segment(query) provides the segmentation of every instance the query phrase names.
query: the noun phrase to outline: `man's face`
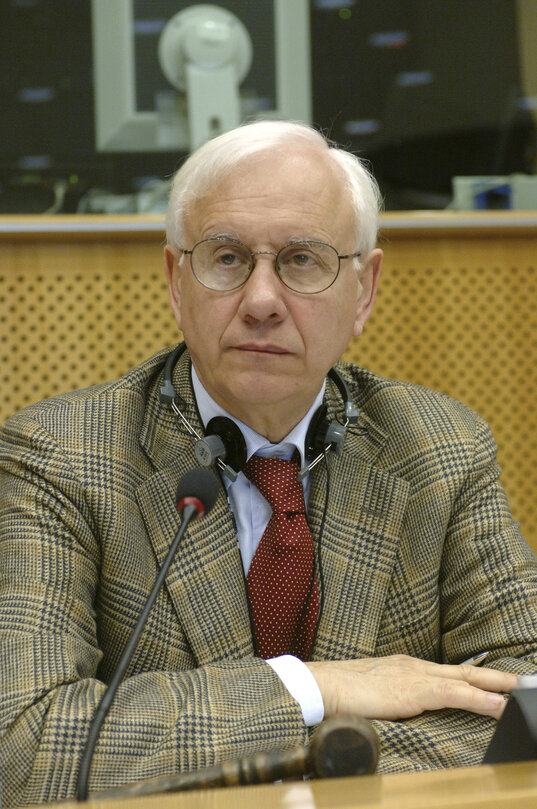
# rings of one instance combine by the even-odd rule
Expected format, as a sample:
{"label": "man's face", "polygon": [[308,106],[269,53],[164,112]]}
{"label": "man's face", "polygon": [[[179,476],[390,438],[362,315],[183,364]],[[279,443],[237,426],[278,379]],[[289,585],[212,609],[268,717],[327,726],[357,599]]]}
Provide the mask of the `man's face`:
{"label": "man's face", "polygon": [[[307,412],[330,367],[338,360],[352,335],[359,335],[371,310],[382,254],[377,249],[365,258],[365,271],[358,274],[351,259],[343,260],[338,278],[331,287],[317,294],[303,294],[290,290],[277,278],[273,256],[257,256],[255,269],[243,286],[230,292],[211,291],[198,282],[191,270],[189,256],[184,256],[179,267],[180,254],[167,247],[165,254],[171,301],[176,321],[183,334],[197,372],[206,390],[223,408],[259,431],[263,422],[281,424],[282,435],[276,438],[274,425],[269,438],[274,441],[284,436]],[[340,254],[352,253],[355,246],[354,217],[340,176],[326,158],[309,150],[299,152],[292,150],[254,157],[238,166],[238,170],[189,207],[184,248],[191,249],[197,242],[212,236],[227,234],[241,241],[253,251],[276,251],[293,239],[316,240],[333,245]]]}

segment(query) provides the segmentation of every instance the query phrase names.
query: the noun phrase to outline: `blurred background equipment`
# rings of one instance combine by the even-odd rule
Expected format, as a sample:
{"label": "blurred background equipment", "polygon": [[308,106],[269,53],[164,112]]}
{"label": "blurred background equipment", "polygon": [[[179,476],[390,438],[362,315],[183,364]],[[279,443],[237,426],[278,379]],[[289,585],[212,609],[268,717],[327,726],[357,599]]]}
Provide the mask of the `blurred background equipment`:
{"label": "blurred background equipment", "polygon": [[509,209],[518,210],[528,210],[537,209],[537,176],[527,176],[520,173],[507,176],[481,176],[453,177],[453,201],[451,207],[457,210],[505,210]]}
{"label": "blurred background equipment", "polygon": [[[313,122],[337,141],[370,160],[389,210],[445,208],[452,203],[452,177],[535,175],[537,167],[537,0],[382,0],[223,0],[209,4],[177,0],[2,0],[1,95],[0,213],[145,210],[157,183],[166,181],[193,145],[237,121],[256,117],[289,118]],[[162,199],[155,197],[154,212],[162,212]]]}
{"label": "blurred background equipment", "polygon": [[235,127],[247,117],[259,116],[311,121],[311,71],[309,57],[309,12],[307,0],[252,2],[240,0],[217,4],[179,2],[153,3],[140,0],[92,0],[93,55],[96,149],[107,152],[137,152],[172,151],[177,154],[192,151],[209,138]]}
{"label": "blurred background equipment", "polygon": [[[186,94],[189,130],[189,146],[191,151],[197,148],[210,138],[238,126],[243,118],[239,93],[239,85],[248,73],[252,62],[252,42],[247,30],[237,17],[219,6],[204,4],[199,4],[186,9],[173,16],[165,26],[160,36],[158,53],[161,69],[171,85]],[[166,111],[169,105],[161,102],[161,110],[164,106],[166,135],[173,137],[175,127],[173,109],[178,107],[177,103],[172,106],[170,120]]]}

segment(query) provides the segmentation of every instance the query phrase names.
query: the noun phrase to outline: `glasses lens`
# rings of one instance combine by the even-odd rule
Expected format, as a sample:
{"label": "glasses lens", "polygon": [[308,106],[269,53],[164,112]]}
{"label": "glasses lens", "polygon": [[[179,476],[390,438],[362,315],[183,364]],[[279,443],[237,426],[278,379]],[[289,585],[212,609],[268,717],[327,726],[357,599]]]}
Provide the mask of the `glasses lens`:
{"label": "glasses lens", "polygon": [[290,288],[297,292],[310,293],[319,292],[329,287],[334,281],[338,274],[339,268],[339,258],[336,250],[329,245],[319,242],[302,242],[288,245],[279,252],[277,262],[281,280]]}
{"label": "glasses lens", "polygon": [[197,244],[193,249],[191,257],[191,265],[196,278],[204,285],[211,289],[221,291],[228,291],[238,287],[245,281],[249,273],[251,261],[251,255],[246,246],[237,242],[219,239],[207,239]]}

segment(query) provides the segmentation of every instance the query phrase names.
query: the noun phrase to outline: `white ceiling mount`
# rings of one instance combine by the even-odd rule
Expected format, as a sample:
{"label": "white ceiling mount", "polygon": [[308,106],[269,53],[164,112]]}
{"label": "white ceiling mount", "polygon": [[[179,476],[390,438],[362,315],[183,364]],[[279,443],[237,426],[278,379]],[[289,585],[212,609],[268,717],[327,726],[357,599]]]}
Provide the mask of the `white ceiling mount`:
{"label": "white ceiling mount", "polygon": [[[309,30],[309,0],[248,0],[242,22],[221,6],[194,3],[180,12],[180,30],[192,21],[192,16],[211,8],[210,24],[201,20],[201,33],[194,31],[183,37],[183,45],[171,47],[172,55],[163,57],[166,64],[171,61],[170,70],[164,68],[169,90],[148,76],[148,86],[153,94],[154,108],[138,108],[137,79],[145,83],[145,76],[137,76],[135,58],[138,46],[146,48],[136,31],[135,0],[91,0],[95,99],[95,138],[97,150],[105,152],[188,152],[222,130],[231,129],[246,117],[281,118],[311,122],[311,72]],[[273,83],[273,91],[251,79],[239,105],[238,86],[248,73],[252,60],[253,47],[247,34],[248,20],[256,19],[260,12],[267,18],[267,35],[263,53],[263,71]],[[178,7],[176,0],[161,0],[162,6]],[[177,62],[190,66],[189,71],[179,68]],[[178,80],[184,89],[175,95]],[[154,59],[154,74],[158,73],[157,59]],[[265,42],[257,33],[259,44]],[[202,97],[195,98],[198,88]],[[162,49],[168,50],[163,40]]]}
{"label": "white ceiling mount", "polygon": [[171,84],[187,95],[188,123],[191,148],[195,149],[208,139],[239,125],[242,119],[239,86],[249,71],[252,59],[252,43],[247,29],[235,15],[220,7],[209,4],[200,4],[183,10],[172,17],[163,29],[159,42],[159,61],[164,74]]}
{"label": "white ceiling mount", "polygon": [[161,69],[168,80],[173,86],[182,91],[187,90],[186,68],[188,64],[195,64],[198,68],[210,71],[233,65],[237,84],[241,83],[249,71],[252,59],[252,42],[246,27],[235,15],[223,8],[210,4],[200,4],[183,10],[174,15],[166,24],[159,39],[158,52]]}

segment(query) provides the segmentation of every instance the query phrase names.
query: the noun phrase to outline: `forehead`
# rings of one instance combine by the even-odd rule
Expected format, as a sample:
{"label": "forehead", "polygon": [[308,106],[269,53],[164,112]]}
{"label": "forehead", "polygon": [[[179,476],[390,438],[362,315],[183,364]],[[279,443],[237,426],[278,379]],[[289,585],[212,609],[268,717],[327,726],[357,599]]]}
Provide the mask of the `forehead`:
{"label": "forehead", "polygon": [[196,240],[219,233],[233,235],[242,240],[276,246],[290,238],[307,237],[340,244],[354,240],[354,215],[341,168],[329,159],[327,154],[314,150],[299,150],[295,148],[252,155],[240,163],[205,194],[190,204],[185,221],[187,234]]}

